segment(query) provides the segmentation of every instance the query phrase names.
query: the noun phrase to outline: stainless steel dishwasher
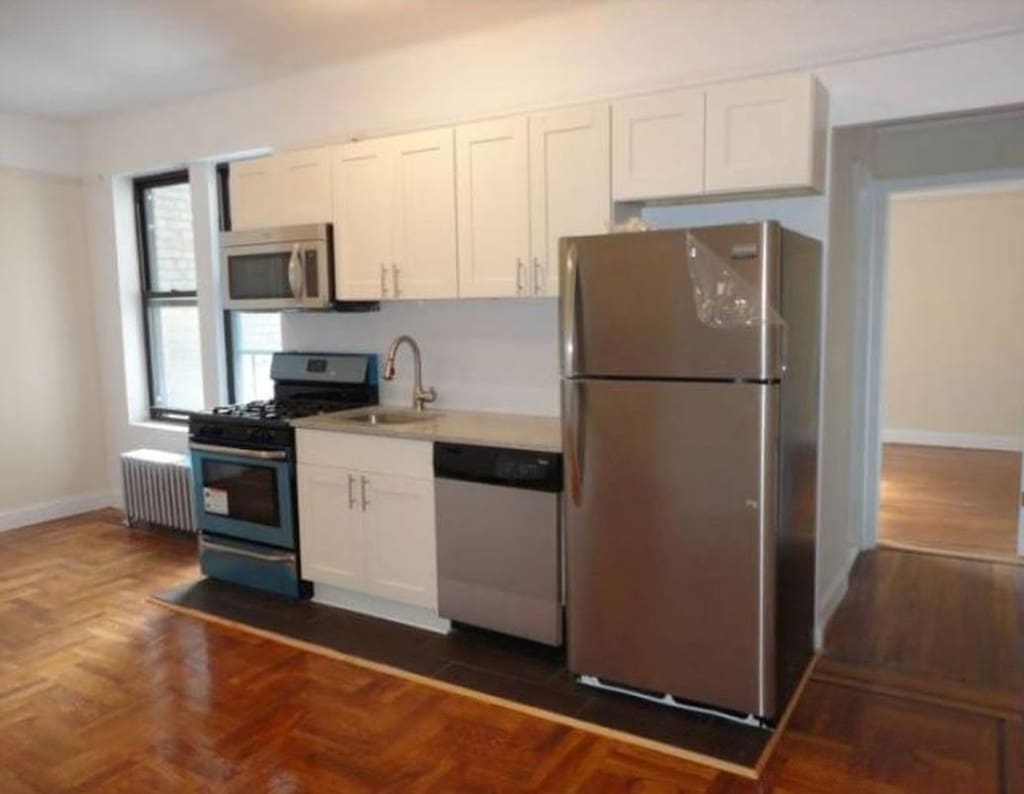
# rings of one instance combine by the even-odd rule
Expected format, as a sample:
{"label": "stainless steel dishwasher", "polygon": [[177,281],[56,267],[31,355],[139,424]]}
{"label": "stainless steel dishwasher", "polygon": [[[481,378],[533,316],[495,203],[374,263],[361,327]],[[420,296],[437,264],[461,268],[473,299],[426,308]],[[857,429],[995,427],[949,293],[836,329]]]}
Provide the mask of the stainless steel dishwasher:
{"label": "stainless steel dishwasher", "polygon": [[440,442],[434,444],[434,460],[438,571],[439,614],[448,619],[552,645],[561,645],[563,636],[563,612],[561,578],[560,493],[562,486],[561,454]]}

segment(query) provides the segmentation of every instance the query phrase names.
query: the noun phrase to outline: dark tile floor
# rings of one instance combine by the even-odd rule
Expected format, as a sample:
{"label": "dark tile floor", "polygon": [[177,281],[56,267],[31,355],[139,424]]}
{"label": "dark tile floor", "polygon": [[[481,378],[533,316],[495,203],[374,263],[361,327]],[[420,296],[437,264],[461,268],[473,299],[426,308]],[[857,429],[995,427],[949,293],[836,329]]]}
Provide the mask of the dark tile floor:
{"label": "dark tile floor", "polygon": [[211,579],[201,579],[155,595],[158,600],[289,637],[491,695],[753,768],[771,737],[771,731],[743,725],[725,719],[668,708],[623,695],[601,691],[579,685],[566,668],[562,651],[463,626],[443,635],[307,601],[293,601]]}

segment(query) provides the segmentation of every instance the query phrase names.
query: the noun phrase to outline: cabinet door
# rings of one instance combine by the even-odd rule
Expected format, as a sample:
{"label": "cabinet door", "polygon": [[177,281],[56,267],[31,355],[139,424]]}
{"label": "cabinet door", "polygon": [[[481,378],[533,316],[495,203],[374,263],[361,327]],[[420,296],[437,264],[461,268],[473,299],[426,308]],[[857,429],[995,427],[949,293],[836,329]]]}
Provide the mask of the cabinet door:
{"label": "cabinet door", "polygon": [[273,183],[274,166],[272,157],[262,157],[256,159],[234,162],[229,165],[229,192],[231,211],[231,225],[233,230],[244,230],[274,226],[273,215],[275,189]]}
{"label": "cabinet door", "polygon": [[805,188],[822,189],[824,140],[824,101],[815,78],[809,74],[796,74],[747,81],[712,87],[707,90],[707,140],[706,185],[708,192],[735,192],[755,190]]}
{"label": "cabinet door", "polygon": [[529,122],[530,141],[531,269],[530,284],[535,295],[558,295],[558,245],[560,237],[606,233],[610,217],[610,141],[609,108],[606,104],[554,111],[531,116]]}
{"label": "cabinet door", "polygon": [[389,298],[390,274],[386,271],[392,260],[392,202],[393,180],[391,150],[386,140],[369,140],[334,147],[333,158],[335,263],[335,292],[338,300]]}
{"label": "cabinet door", "polygon": [[435,528],[433,481],[373,473],[365,475],[369,479],[368,504],[365,516],[366,560],[366,590],[375,595],[403,603],[435,609],[437,605]]}
{"label": "cabinet door", "polygon": [[400,136],[392,139],[395,162],[395,229],[392,294],[396,298],[455,298],[458,293],[454,143],[454,129],[448,128]]}
{"label": "cabinet door", "polygon": [[529,294],[526,283],[529,252],[529,235],[527,117],[515,117],[459,126],[456,131],[459,285],[461,297],[503,297]]}
{"label": "cabinet door", "polygon": [[612,106],[612,130],[613,196],[616,201],[679,197],[703,193],[704,184],[704,92],[698,89],[666,92],[619,101]]}
{"label": "cabinet door", "polygon": [[349,469],[300,465],[297,474],[300,535],[300,556],[303,576],[312,581],[357,590],[365,589],[365,551],[362,498],[359,473]]}
{"label": "cabinet door", "polygon": [[293,225],[331,222],[333,216],[332,203],[330,147],[323,147],[284,153],[275,157],[275,225]]}

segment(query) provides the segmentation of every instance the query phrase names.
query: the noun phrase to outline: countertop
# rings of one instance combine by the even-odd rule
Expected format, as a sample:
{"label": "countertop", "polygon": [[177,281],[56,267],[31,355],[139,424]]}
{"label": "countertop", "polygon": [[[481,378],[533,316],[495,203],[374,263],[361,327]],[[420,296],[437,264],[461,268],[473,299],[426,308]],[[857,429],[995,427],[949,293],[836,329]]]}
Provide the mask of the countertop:
{"label": "countertop", "polygon": [[[295,428],[434,441],[473,444],[550,452],[561,452],[561,425],[559,417],[473,412],[455,410],[424,410],[425,420],[410,423],[369,425],[346,421],[346,417],[366,413],[366,408],[350,410],[307,417],[291,422]],[[397,406],[377,406],[380,411],[401,411],[410,409]]]}

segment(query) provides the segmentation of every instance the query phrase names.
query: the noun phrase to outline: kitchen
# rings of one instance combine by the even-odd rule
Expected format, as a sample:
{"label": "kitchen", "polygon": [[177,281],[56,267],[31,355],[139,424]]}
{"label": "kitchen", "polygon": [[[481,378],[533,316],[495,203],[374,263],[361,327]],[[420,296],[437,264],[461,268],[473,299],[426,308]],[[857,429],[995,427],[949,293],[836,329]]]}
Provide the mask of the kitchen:
{"label": "kitchen", "polygon": [[[710,192],[815,192],[823,183],[826,94],[813,75],[799,73],[716,88],[681,91],[244,160],[226,166],[230,230],[220,233],[225,310],[378,310],[390,300],[561,296],[563,420],[426,409],[439,395],[423,385],[421,348],[409,335],[397,336],[380,364],[372,354],[275,353],[271,367],[275,400],[191,414],[190,437],[202,572],[211,577],[446,632],[452,620],[560,647],[565,644],[579,681],[645,697],[657,689],[666,703],[760,726],[777,723],[812,654],[814,524],[796,525],[791,500],[815,501],[821,245],[772,223],[607,237],[614,199],[632,202]],[[725,600],[726,612],[669,624],[636,644],[637,657],[679,659],[668,636],[680,633],[692,658],[712,659],[718,649],[732,649],[704,675],[638,674],[627,658],[599,680],[600,644],[586,656],[588,622],[609,620],[613,610],[586,608],[602,585],[587,585],[590,552],[572,548],[603,522],[593,495],[577,497],[584,469],[606,467],[617,453],[588,460],[583,446],[608,444],[597,428],[616,418],[585,415],[583,381],[588,373],[602,377],[674,378],[682,388],[674,398],[637,391],[614,412],[646,399],[666,407],[643,432],[664,436],[656,446],[635,449],[634,469],[678,446],[702,451],[711,475],[674,474],[678,488],[722,491],[710,503],[680,502],[664,518],[628,516],[661,552],[678,543],[668,577],[735,577],[755,584]],[[697,153],[683,162],[646,141],[701,136],[747,108],[756,108],[752,130],[721,133],[750,144]],[[377,402],[378,379],[392,381],[403,344],[414,358],[410,410],[359,408]],[[668,601],[692,599],[696,591],[682,587],[622,609],[622,625]],[[680,409],[730,440],[719,445],[686,427],[668,434]],[[637,481],[644,500],[667,504],[669,493],[645,485],[670,475],[661,462]],[[709,381],[777,384],[749,390],[749,407],[736,386],[715,397]],[[539,504],[525,492],[560,493],[562,468],[574,498],[562,509],[556,495]],[[652,561],[639,558],[618,586],[637,589]],[[708,538],[676,536],[675,525],[721,525]],[[722,686],[722,666],[742,646],[734,683]],[[732,639],[709,629],[724,624],[725,614],[742,615]],[[593,483],[593,494],[614,493],[619,474]],[[752,466],[733,494],[718,484]],[[809,457],[797,475],[790,458],[800,443]],[[160,245],[150,242],[146,262],[160,262]],[[725,399],[737,412],[717,414],[712,404]],[[739,446],[735,434],[750,434],[750,447]],[[642,320],[660,300],[660,317]],[[687,574],[687,559],[702,560]]]}
{"label": "kitchen", "polygon": [[[162,118],[155,110],[93,127],[87,138],[86,216],[89,243],[99,266],[92,274],[98,335],[121,352],[100,361],[109,439],[110,481],[120,479],[116,453],[142,447],[185,450],[184,428],[152,420],[146,383],[133,352],[146,344],[139,330],[134,244],[133,179],[186,164],[195,224],[196,302],[200,324],[203,405],[227,404],[221,339],[229,332],[220,308],[232,281],[220,268],[218,163],[227,161],[232,235],[302,223],[333,224],[321,237],[334,245],[335,298],[362,303],[367,312],[286,312],[281,322],[282,347],[316,354],[299,367],[312,376],[338,354],[368,354],[359,386],[378,389],[379,403],[411,412],[413,388],[436,389],[437,401],[426,410],[556,417],[562,414],[560,328],[557,244],[563,234],[601,234],[636,217],[659,228],[698,229],[761,217],[826,242],[824,109],[833,108],[832,123],[858,118],[844,98],[842,65],[759,77],[751,70],[707,80],[632,79],[633,91],[607,87],[537,94],[550,100],[530,101],[525,79],[518,98],[480,90],[428,106],[445,92],[409,102],[403,109],[367,106],[340,124],[317,112],[312,132],[300,124],[266,123],[267,108],[240,95],[228,113],[229,125],[206,99],[191,100],[198,123],[154,154]],[[405,447],[391,468],[366,466],[381,427],[329,432],[364,444],[354,459],[333,451],[303,459],[304,435],[325,431],[310,417],[297,422],[299,544],[304,541],[302,467],[322,465],[343,470],[333,495],[366,511],[360,486],[376,472],[420,483],[423,505],[434,497],[436,449]],[[817,589],[807,606],[817,645],[845,581],[849,563],[826,534],[841,531],[820,518]],[[778,119],[755,134],[727,129],[736,102],[760,109],[766,96],[756,91],[789,83],[804,86]],[[575,182],[545,184],[541,166],[549,152],[548,176],[569,173],[608,190],[587,211],[586,228],[573,228],[563,209],[596,192]],[[282,189],[235,188],[240,177],[274,180],[273,166],[290,158],[306,158],[301,185]],[[722,173],[722,135],[747,145],[769,175]],[[395,175],[408,152],[427,155],[407,172],[434,201],[408,202]],[[423,384],[409,350],[403,345],[395,358],[396,380],[384,379],[388,347],[405,334],[419,343]],[[628,185],[638,174],[620,173],[624,163],[639,163],[653,145],[651,174],[672,184]],[[656,152],[660,141],[693,140],[685,152],[704,151],[697,163],[701,184],[694,186],[695,161]],[[579,135],[568,159],[547,132],[561,128]],[[330,209],[313,217],[286,217],[310,201]],[[299,93],[291,101],[308,113],[323,97]],[[258,205],[285,195],[285,215]],[[443,443],[473,441],[457,434],[429,436]],[[770,328],[774,316],[767,312],[750,323]],[[220,493],[210,493],[212,512],[224,509]],[[550,20],[542,19],[526,26],[539,35]],[[577,13],[594,24],[607,11]],[[827,482],[832,458],[822,458],[821,478]],[[366,163],[380,160],[382,171],[359,171]],[[486,171],[476,184],[468,164]],[[836,506],[826,500],[819,507],[819,517]],[[425,257],[410,266],[410,250]],[[822,443],[829,438],[827,408]]]}

